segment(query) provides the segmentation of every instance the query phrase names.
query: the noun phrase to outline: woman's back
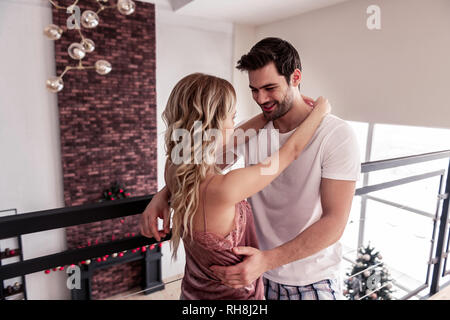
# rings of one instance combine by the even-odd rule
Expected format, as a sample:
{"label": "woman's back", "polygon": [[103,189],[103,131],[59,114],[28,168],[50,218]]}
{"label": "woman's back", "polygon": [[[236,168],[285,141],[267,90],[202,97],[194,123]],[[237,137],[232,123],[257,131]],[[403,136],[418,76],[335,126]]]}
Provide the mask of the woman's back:
{"label": "woman's back", "polygon": [[[193,218],[193,231],[206,231],[204,225],[204,217],[206,213],[208,216],[208,231],[223,236],[227,235],[234,227],[235,206],[225,205],[227,206],[221,206],[214,198],[213,189],[219,189],[218,191],[220,194],[220,186],[214,185],[217,181],[212,182],[217,175],[209,175],[205,180],[200,183],[199,188],[199,204]],[[175,185],[173,179],[177,167],[169,162],[166,164],[165,179],[169,190],[175,190]],[[206,199],[206,194],[208,190],[208,199]]]}
{"label": "woman's back", "polygon": [[[213,265],[229,266],[241,262],[243,258],[233,253],[232,248],[238,246],[249,246],[258,248],[257,240],[251,208],[247,201],[243,200],[234,206],[232,216],[221,211],[219,220],[223,220],[224,215],[231,216],[232,226],[226,234],[219,234],[216,229],[209,227],[209,220],[214,221],[216,214],[209,209],[210,214],[206,214],[204,203],[208,194],[207,190],[209,184],[214,177],[213,176],[206,180],[200,195],[201,211],[196,214],[196,219],[202,221],[201,228],[198,224],[193,233],[193,240],[188,236],[184,241],[184,245],[186,253],[186,258],[185,275],[182,282],[182,299],[247,299],[264,299],[262,278],[259,278],[250,285],[243,288],[237,289],[225,286],[214,274],[209,268]],[[205,208],[214,208],[211,204]]]}

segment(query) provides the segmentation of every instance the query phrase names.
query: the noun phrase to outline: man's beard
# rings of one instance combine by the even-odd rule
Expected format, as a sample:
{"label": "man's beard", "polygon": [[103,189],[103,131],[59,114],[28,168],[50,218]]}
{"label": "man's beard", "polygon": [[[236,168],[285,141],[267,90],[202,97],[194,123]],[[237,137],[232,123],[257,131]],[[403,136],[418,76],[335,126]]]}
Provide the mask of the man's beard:
{"label": "man's beard", "polygon": [[271,121],[273,121],[282,117],[292,108],[293,104],[293,93],[289,94],[289,90],[287,90],[286,94],[282,101],[281,102],[277,101],[275,101],[276,106],[275,107],[273,111],[269,113],[263,111],[264,116],[266,120]]}

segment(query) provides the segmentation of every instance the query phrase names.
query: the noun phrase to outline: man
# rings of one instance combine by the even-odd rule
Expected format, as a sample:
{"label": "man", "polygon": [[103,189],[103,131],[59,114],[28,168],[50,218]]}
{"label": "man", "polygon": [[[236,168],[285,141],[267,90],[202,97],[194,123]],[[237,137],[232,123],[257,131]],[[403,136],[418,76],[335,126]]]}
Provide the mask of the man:
{"label": "man", "polygon": [[[323,299],[341,299],[340,278],[341,246],[339,240],[346,226],[360,170],[359,150],[355,135],[348,123],[329,114],[322,122],[311,141],[302,153],[282,174],[263,190],[248,199],[253,210],[256,229],[260,249],[245,247],[234,248],[235,253],[245,256],[242,262],[234,266],[212,266],[211,268],[224,284],[236,288],[243,288],[263,274],[266,299],[318,300]],[[238,61],[237,69],[249,72],[249,85],[254,99],[268,121],[265,130],[277,130],[281,146],[312,110],[299,91],[302,74],[300,58],[294,47],[286,41],[276,38],[266,38],[257,43],[251,50]],[[168,232],[167,192],[163,190],[156,195],[143,214],[141,234],[159,239]],[[245,166],[258,162],[258,150],[266,139],[257,139],[245,144]],[[164,219],[164,231],[157,231],[156,216]]]}

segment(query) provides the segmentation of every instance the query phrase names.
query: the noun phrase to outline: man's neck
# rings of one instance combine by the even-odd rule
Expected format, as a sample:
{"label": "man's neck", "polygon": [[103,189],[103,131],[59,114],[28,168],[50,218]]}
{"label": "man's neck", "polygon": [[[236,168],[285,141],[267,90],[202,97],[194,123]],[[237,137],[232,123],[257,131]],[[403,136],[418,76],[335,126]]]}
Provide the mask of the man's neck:
{"label": "man's neck", "polygon": [[278,129],[280,133],[285,133],[293,130],[299,126],[307,117],[312,110],[311,106],[309,106],[300,95],[295,97],[292,108],[283,116],[273,121],[273,125],[275,129]]}

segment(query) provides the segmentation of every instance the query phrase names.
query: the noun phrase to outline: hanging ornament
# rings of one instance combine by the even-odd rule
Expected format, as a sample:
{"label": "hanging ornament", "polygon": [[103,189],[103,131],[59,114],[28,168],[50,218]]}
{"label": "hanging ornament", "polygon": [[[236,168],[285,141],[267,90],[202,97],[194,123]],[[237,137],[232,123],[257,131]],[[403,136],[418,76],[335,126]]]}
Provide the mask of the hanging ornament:
{"label": "hanging ornament", "polygon": [[87,10],[83,12],[81,16],[81,23],[83,26],[84,27],[89,29],[94,28],[99,24],[99,19],[98,15],[94,11],[88,10]]}
{"label": "hanging ornament", "polygon": [[59,77],[50,77],[46,82],[46,86],[48,90],[54,93],[60,92],[63,89],[64,85],[63,80]]}
{"label": "hanging ornament", "polygon": [[110,63],[108,61],[104,60],[98,60],[95,64],[95,69],[97,73],[101,75],[105,75],[109,73],[112,69],[112,67]]}
{"label": "hanging ornament", "polygon": [[44,33],[49,39],[54,40],[58,40],[61,38],[63,31],[61,28],[54,24],[50,24],[44,29]]}
{"label": "hanging ornament", "polygon": [[135,12],[135,3],[131,0],[118,0],[117,5],[118,10],[121,14],[125,15],[129,15]]}
{"label": "hanging ornament", "polygon": [[86,53],[90,53],[94,51],[95,49],[95,43],[90,39],[86,39],[86,38],[82,40],[80,44],[81,44],[83,48]]}
{"label": "hanging ornament", "polygon": [[[100,60],[93,66],[87,66],[83,65],[82,60],[86,55],[86,53],[92,53],[95,49],[95,43],[90,39],[85,38],[80,27],[79,23],[76,23],[77,28],[81,38],[80,43],[74,43],[69,46],[68,51],[71,58],[75,60],[79,60],[78,66],[66,66],[65,70],[57,77],[51,77],[46,82],[46,86],[49,91],[55,93],[59,92],[65,87],[62,79],[67,72],[73,70],[95,69],[98,74],[105,75],[112,71],[112,65],[107,60]],[[135,2],[131,0],[118,0],[115,5],[105,6],[111,2],[108,0],[96,0],[99,8],[96,12],[91,10],[85,10],[82,14],[80,18],[81,25],[85,28],[91,29],[96,27],[99,25],[100,21],[98,14],[108,8],[118,8],[118,10],[121,14],[128,15],[132,14],[136,8]],[[54,24],[49,24],[44,30],[45,36],[52,40],[56,40],[60,39],[63,33],[63,29]],[[79,0],[71,0],[73,1],[72,5],[65,7],[58,5],[51,0],[47,0],[57,9],[73,13],[75,7]],[[130,193],[125,193],[124,196],[130,196]],[[115,197],[111,200],[117,199]]]}
{"label": "hanging ornament", "polygon": [[83,47],[80,43],[73,43],[69,46],[68,51],[68,53],[71,58],[75,60],[81,60],[85,57],[86,53]]}

